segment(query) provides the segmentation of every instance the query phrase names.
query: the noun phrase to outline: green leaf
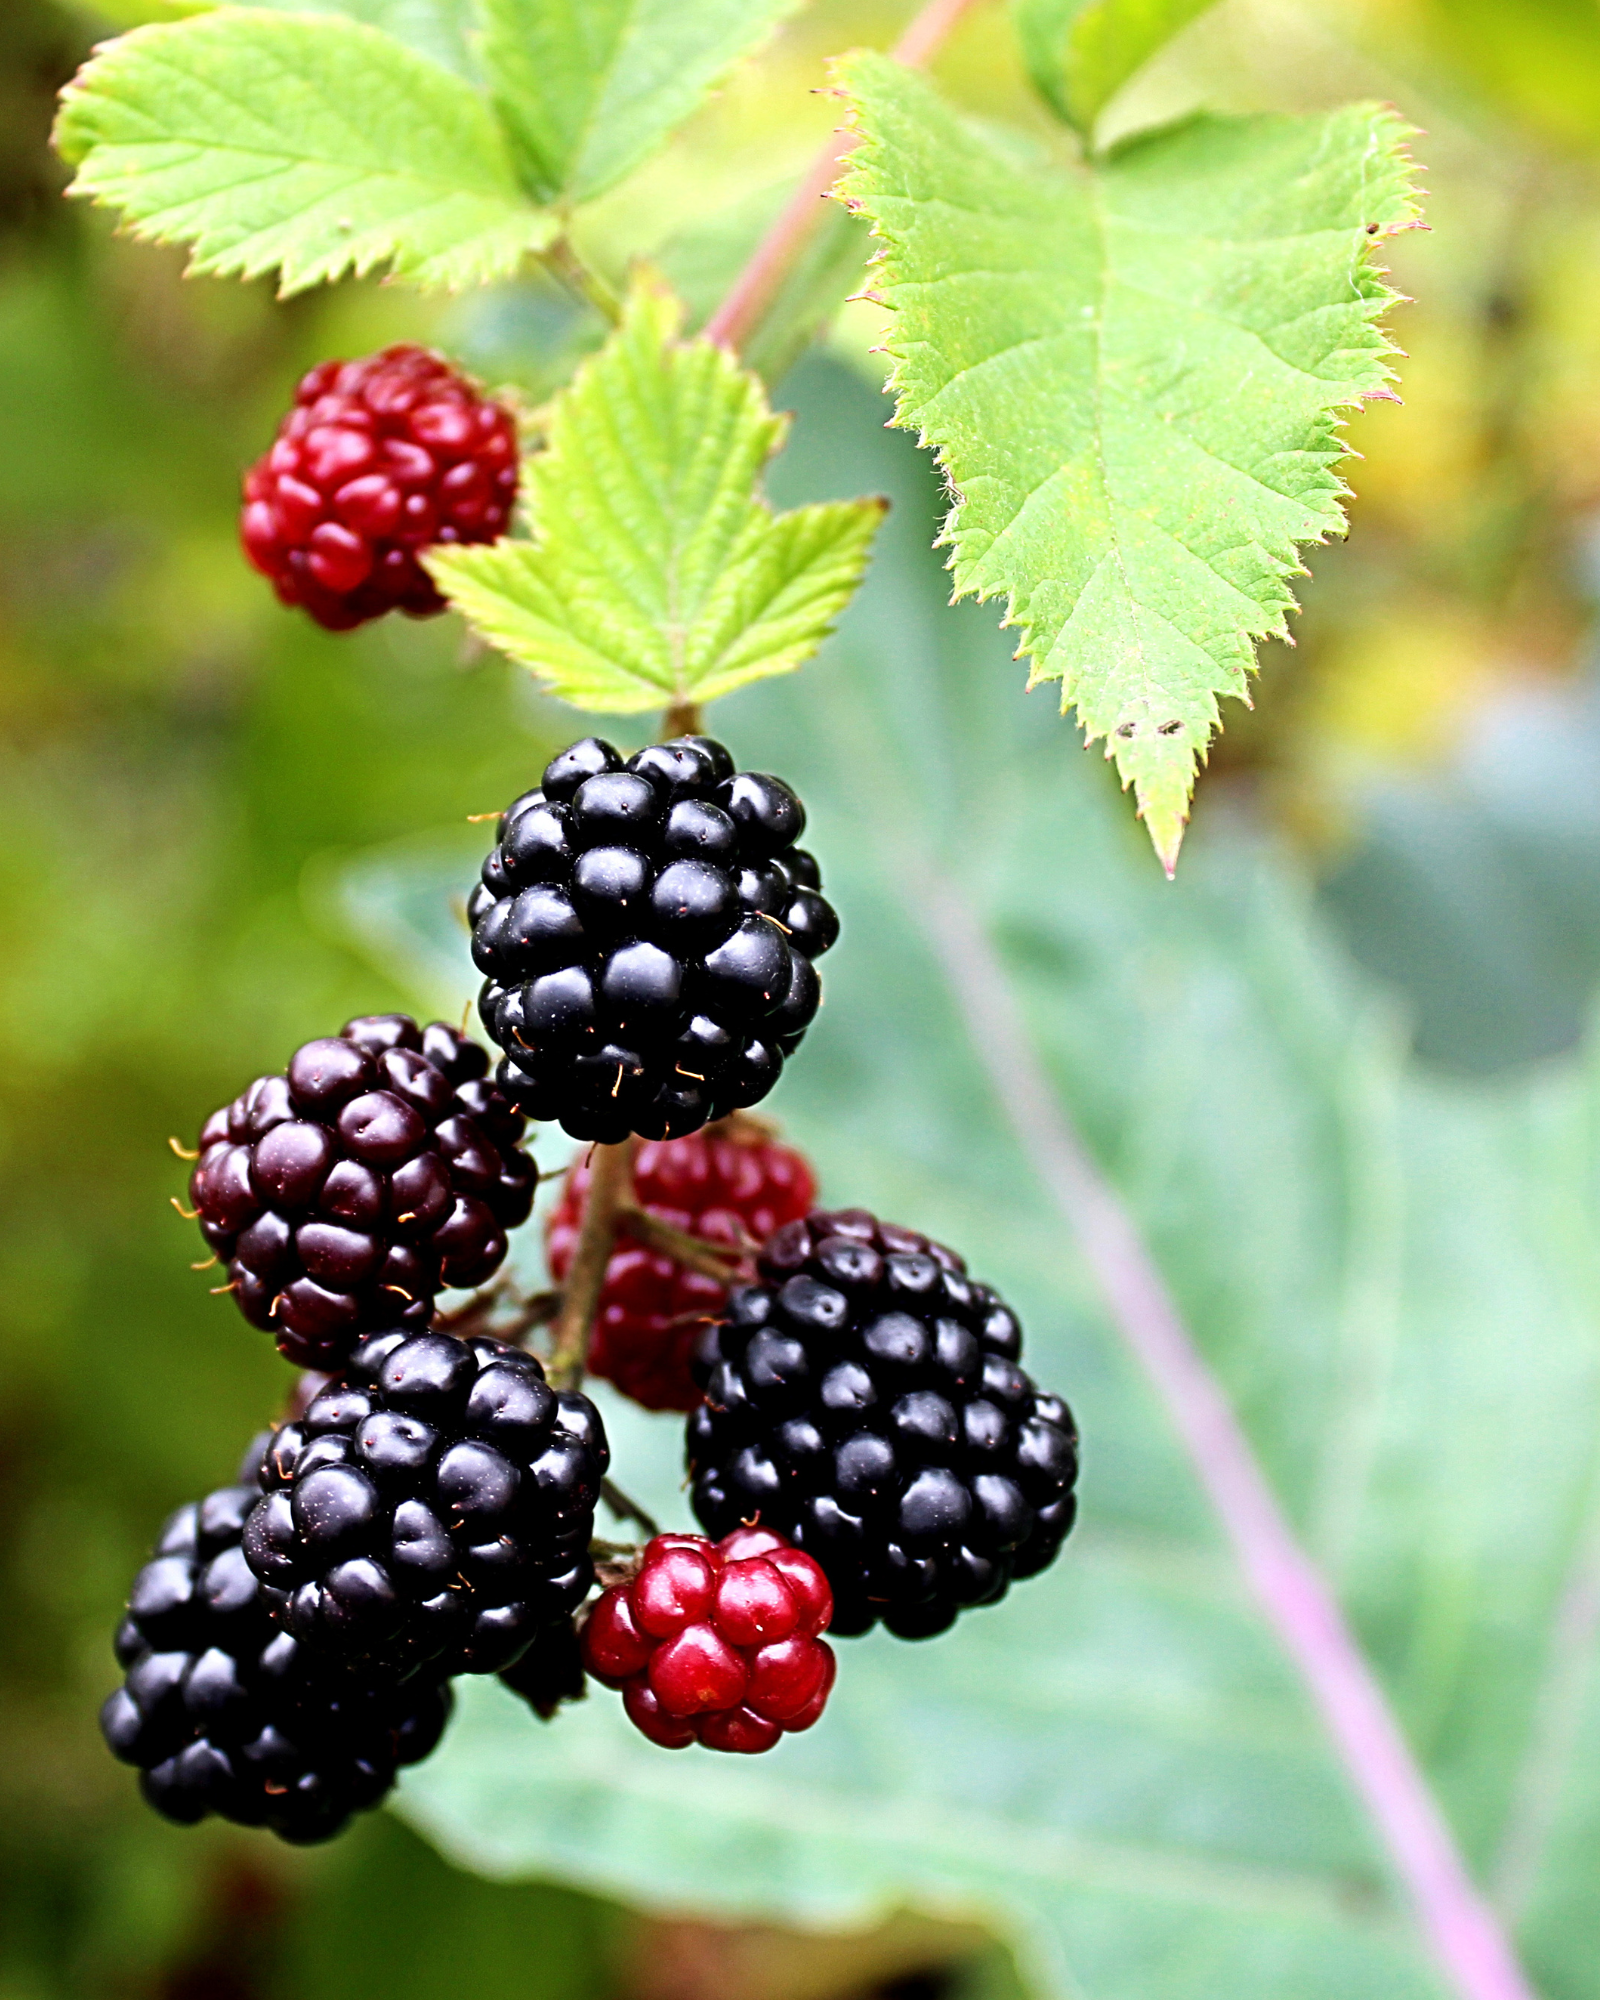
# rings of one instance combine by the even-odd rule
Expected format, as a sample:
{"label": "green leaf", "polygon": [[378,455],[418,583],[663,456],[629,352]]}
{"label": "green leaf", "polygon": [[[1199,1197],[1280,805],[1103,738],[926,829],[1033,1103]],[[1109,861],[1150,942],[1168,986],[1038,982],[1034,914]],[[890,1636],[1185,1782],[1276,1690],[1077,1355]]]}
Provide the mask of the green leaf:
{"label": "green leaf", "polygon": [[[794,386],[816,493],[880,484],[896,498],[871,575],[829,653],[799,682],[770,682],[738,698],[737,755],[795,781],[844,937],[822,967],[828,1003],[767,1106],[819,1165],[825,1201],[862,1204],[952,1242],[1022,1313],[1028,1367],[1071,1398],[1085,1434],[1084,1517],[1054,1568],[930,1643],[842,1640],[839,1682],[820,1726],[749,1762],[649,1747],[602,1691],[546,1729],[494,1687],[459,1682],[462,1712],[440,1755],[405,1778],[400,1809],[458,1861],[497,1877],[552,1876],[679,1910],[819,1923],[861,1921],[893,1900],[987,1913],[1020,1942],[1040,2000],[1442,2000],[1443,1992],[1324,1733],[1225,1549],[1167,1424],[1107,1323],[1077,1251],[982,1072],[983,1027],[964,1026],[909,855],[982,922],[1056,1094],[1129,1204],[1302,1539],[1330,1575],[1479,1878],[1505,1885],[1539,1992],[1600,2000],[1593,1884],[1600,1867],[1600,1691],[1593,1603],[1600,1392],[1593,1274],[1600,1256],[1600,1064],[1562,1060],[1480,1088],[1411,1063],[1384,998],[1356,977],[1312,916],[1307,886],[1279,855],[1237,834],[1200,838],[1177,893],[1149,869],[1097,765],[1067,754],[1049,714],[995,692],[1006,649],[982,612],[948,609],[920,528],[935,499],[905,440],[876,430],[875,398],[811,367]],[[671,1526],[686,1526],[678,1422],[606,1399],[617,1479]],[[445,1013],[473,988],[442,872],[423,922],[455,957],[457,985],[418,996]],[[372,913],[400,907],[375,889],[386,855],[359,870]],[[458,894],[479,856],[448,837]]]}
{"label": "green leaf", "polygon": [[468,80],[476,80],[477,69],[467,40],[476,23],[476,0],[242,0],[245,5],[288,13],[339,14],[377,28],[424,56]]}
{"label": "green leaf", "polygon": [[1342,530],[1339,411],[1386,392],[1392,346],[1375,322],[1394,297],[1371,260],[1373,240],[1414,220],[1405,128],[1388,110],[1361,105],[1314,117],[1200,118],[1135,140],[1092,168],[1021,165],[964,124],[922,79],[876,55],[844,65],[862,135],[841,187],[867,214],[885,248],[875,291],[889,307],[895,419],[936,450],[957,500],[945,529],[957,596],[1002,597],[1032,664],[1030,685],[1057,678],[1091,740],[1104,736],[1169,874],[1175,865],[1197,766],[1219,721],[1218,697],[1245,696],[1256,640],[1285,634],[1299,545]]}
{"label": "green leaf", "polygon": [[1121,87],[1182,28],[1212,5],[1215,0],[1015,0],[1016,27],[1031,80],[1061,117],[1088,136],[1100,112]]}
{"label": "green leaf", "polygon": [[481,0],[486,24],[482,53],[498,108],[515,146],[526,185],[539,200],[569,204],[590,199],[625,176],[695,109],[708,90],[802,0]]}
{"label": "green leaf", "polygon": [[667,703],[707,701],[755,679],[791,671],[815,651],[860,581],[885,503],[872,499],[808,506],[775,516],[757,490],[764,465],[782,443],[789,420],[770,411],[758,379],[706,340],[681,341],[682,307],[647,277],[634,286],[621,327],[553,405],[547,448],[525,465],[524,496],[535,540],[435,551],[425,560],[442,591],[484,637],[538,674],[551,693],[590,710],[629,712]]}
{"label": "green leaf", "polygon": [[503,276],[554,234],[556,224],[521,195],[502,138],[487,107],[467,83],[373,28],[332,15],[284,15],[232,6],[180,23],[135,29],[94,56],[64,93],[55,143],[78,171],[71,191],[118,208],[139,237],[193,245],[194,270],[251,277],[277,269],[283,294],[384,266],[423,286],[454,288]]}

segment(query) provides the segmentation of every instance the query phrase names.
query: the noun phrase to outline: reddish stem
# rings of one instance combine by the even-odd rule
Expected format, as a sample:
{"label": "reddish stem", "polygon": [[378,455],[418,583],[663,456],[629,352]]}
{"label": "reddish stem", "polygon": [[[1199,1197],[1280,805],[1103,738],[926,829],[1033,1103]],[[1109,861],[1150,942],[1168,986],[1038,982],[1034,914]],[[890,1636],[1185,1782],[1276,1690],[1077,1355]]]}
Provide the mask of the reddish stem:
{"label": "reddish stem", "polygon": [[1009,1121],[1048,1193],[1075,1234],[1120,1332],[1151,1380],[1214,1506],[1261,1607],[1297,1667],[1407,1890],[1437,1962],[1462,2000],[1534,2000],[1534,1994],[1495,1915],[1473,1882],[1430,1788],[1329,1584],[1299,1545],[1242,1426],[1185,1324],[1133,1221],[1061,1109],[989,939],[970,907],[930,871],[920,886],[931,940]]}
{"label": "reddish stem", "polygon": [[[821,203],[836,182],[843,161],[858,142],[858,134],[841,128],[834,132],[704,328],[708,339],[737,352],[756,330],[824,217]],[[976,0],[928,0],[891,52],[892,59],[908,67],[924,67]]]}

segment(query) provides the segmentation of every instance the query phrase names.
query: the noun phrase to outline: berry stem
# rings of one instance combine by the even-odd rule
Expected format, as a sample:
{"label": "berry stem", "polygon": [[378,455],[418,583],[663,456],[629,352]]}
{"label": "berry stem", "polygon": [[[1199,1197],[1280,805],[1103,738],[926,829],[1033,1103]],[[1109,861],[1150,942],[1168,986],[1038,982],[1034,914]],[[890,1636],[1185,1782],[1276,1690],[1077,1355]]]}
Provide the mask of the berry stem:
{"label": "berry stem", "polygon": [[597,1145],[593,1150],[579,1234],[554,1322],[547,1377],[556,1388],[573,1388],[582,1382],[596,1309],[616,1237],[620,1212],[631,1201],[635,1139],[631,1136],[616,1145]]}
{"label": "berry stem", "polygon": [[[824,217],[821,203],[834,185],[845,158],[858,142],[858,134],[840,127],[830,136],[795,192],[752,255],[704,329],[707,339],[737,352],[755,333]],[[924,67],[931,59],[975,0],[928,0],[891,52],[892,58],[908,67]]]}
{"label": "berry stem", "polygon": [[664,740],[679,736],[700,734],[702,729],[701,705],[691,700],[679,700],[668,706],[663,719],[662,733]]}
{"label": "berry stem", "polygon": [[601,1482],[601,1498],[617,1520],[632,1520],[651,1538],[661,1531],[652,1516],[608,1477]]}
{"label": "berry stem", "polygon": [[591,306],[614,326],[621,320],[621,304],[608,282],[579,254],[569,235],[562,234],[541,255],[548,269],[578,300]]}
{"label": "berry stem", "polygon": [[619,1205],[617,1220],[619,1229],[647,1248],[669,1257],[680,1265],[725,1284],[736,1278],[743,1262],[739,1252],[732,1247],[716,1244],[670,1225],[632,1201]]}

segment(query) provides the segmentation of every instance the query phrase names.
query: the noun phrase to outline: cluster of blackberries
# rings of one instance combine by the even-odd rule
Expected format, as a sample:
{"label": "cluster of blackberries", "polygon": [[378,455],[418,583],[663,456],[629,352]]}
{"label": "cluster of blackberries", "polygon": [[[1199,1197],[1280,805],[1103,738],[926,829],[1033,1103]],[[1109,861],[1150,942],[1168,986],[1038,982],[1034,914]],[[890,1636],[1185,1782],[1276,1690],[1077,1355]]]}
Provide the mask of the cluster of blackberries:
{"label": "cluster of blackberries", "polygon": [[294,1053],[284,1074],[261,1078],[205,1124],[190,1189],[203,1234],[228,1271],[229,1287],[245,1318],[274,1334],[285,1357],[308,1369],[339,1367],[363,1335],[380,1327],[428,1326],[439,1289],[481,1285],[507,1254],[507,1231],[527,1220],[537,1183],[535,1164],[520,1145],[524,1119],[488,1079],[485,1051],[442,1022],[420,1029],[408,1016],[392,1015],[352,1019],[337,1036],[308,1042]]}
{"label": "cluster of blackberries", "polygon": [[575,1646],[571,1619],[594,1580],[588,1547],[608,1450],[599,1414],[582,1394],[551,1391],[535,1358],[496,1341],[398,1329],[370,1338],[294,1419],[251,1447],[240,1480],[173,1515],[135,1584],[116,1644],[126,1681],[105,1703],[101,1725],[114,1754],[140,1768],[146,1799],[169,1818],[188,1823],[213,1813],[303,1842],[325,1838],[387,1792],[399,1767],[429,1754],[450,1714],[450,1676],[515,1669],[526,1654],[560,1658]]}
{"label": "cluster of blackberries", "polygon": [[438,1676],[416,1676],[404,1682],[360,1672],[305,1645],[269,1618],[241,1549],[242,1531],[261,1494],[256,1480],[265,1441],[260,1440],[241,1466],[241,1482],[178,1510],[164,1526],[151,1559],[136,1577],[115,1649],[126,1678],[101,1711],[103,1731],[114,1754],[139,1768],[146,1799],[168,1819],[191,1824],[213,1813],[246,1825],[265,1826],[294,1843],[325,1839],[339,1830],[352,1813],[375,1805],[391,1787],[398,1768],[426,1757],[439,1740],[451,1710],[450,1685]]}
{"label": "cluster of blackberries", "polygon": [[813,961],[834,943],[839,928],[812,855],[795,845],[805,826],[804,808],[786,783],[762,773],[737,772],[725,747],[701,735],[646,747],[625,762],[613,746],[592,737],[571,745],[547,765],[540,786],[509,806],[468,907],[473,957],[485,976],[480,1018],[505,1055],[497,1074],[502,1088],[534,1119],[559,1122],[574,1138],[612,1144],[628,1137],[677,1138],[766,1096],[818,1008],[821,989]]}
{"label": "cluster of blackberries", "polygon": [[947,1629],[963,1607],[997,1602],[1013,1579],[1033,1575],[1053,1560],[1074,1519],[1078,1439],[1062,1399],[1039,1391],[1018,1363],[1022,1335],[1016,1317],[991,1289],[970,1280],[960,1257],[920,1235],[847,1209],[786,1225],[767,1244],[758,1265],[761,1282],[735,1291],[726,1317],[704,1330],[695,1362],[706,1398],[689,1420],[686,1446],[696,1514],[712,1536],[758,1519],[816,1559],[835,1595],[834,1632],[857,1635],[879,1619],[901,1638],[925,1637]]}

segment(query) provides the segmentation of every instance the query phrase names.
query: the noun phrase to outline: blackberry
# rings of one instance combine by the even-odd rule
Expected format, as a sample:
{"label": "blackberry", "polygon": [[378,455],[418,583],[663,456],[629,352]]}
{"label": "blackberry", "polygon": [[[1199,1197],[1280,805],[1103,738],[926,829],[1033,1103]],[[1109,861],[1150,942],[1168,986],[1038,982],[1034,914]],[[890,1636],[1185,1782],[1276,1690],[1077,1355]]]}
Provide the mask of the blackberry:
{"label": "blackberry", "polygon": [[[653,1216],[700,1238],[736,1249],[759,1246],[781,1225],[806,1214],[815,1199],[815,1181],[803,1156],[779,1144],[753,1119],[673,1141],[644,1143],[637,1152],[634,1170],[634,1199]],[[690,1368],[693,1349],[706,1319],[723,1313],[728,1289],[716,1279],[624,1237],[608,1265],[594,1326],[588,1368],[649,1409],[689,1411],[701,1398]],[[552,1276],[564,1281],[578,1236],[589,1173],[580,1161],[567,1176],[547,1225],[547,1249]]]}
{"label": "blackberry", "polygon": [[811,855],[794,845],[806,824],[802,804],[779,778],[736,770],[725,747],[703,736],[684,736],[642,750],[625,762],[612,746],[592,737],[573,744],[547,765],[541,785],[510,805],[468,906],[474,960],[487,977],[479,1002],[481,1019],[505,1054],[497,1075],[502,1086],[534,1119],[558,1121],[575,1138],[614,1144],[633,1132],[650,1139],[679,1138],[767,1095],[817,1009],[821,990],[812,961],[834,943],[839,928]]}
{"label": "blackberry", "polygon": [[552,1720],[562,1705],[586,1698],[587,1684],[577,1631],[572,1618],[562,1618],[540,1628],[522,1656],[498,1676],[504,1684],[523,1699],[542,1721]]}
{"label": "blackberry", "polygon": [[329,1838],[356,1812],[375,1806],[391,1787],[398,1767],[427,1757],[438,1741],[451,1711],[451,1690],[438,1677],[419,1676],[400,1687],[335,1669],[272,1624],[239,1547],[243,1523],[260,1494],[253,1477],[259,1445],[240,1473],[251,1482],[223,1488],[173,1514],[135,1582],[115,1646],[126,1680],[104,1703],[100,1725],[115,1756],[139,1768],[145,1799],[171,1821],[195,1823],[211,1813],[303,1843]]}
{"label": "blackberry", "polygon": [[495,1340],[399,1330],[373,1336],[354,1352],[342,1381],[322,1391],[300,1420],[278,1429],[262,1464],[263,1493],[245,1528],[243,1548],[269,1610],[283,1627],[320,1654],[397,1673],[495,1672],[514,1663],[544,1625],[571,1614],[587,1595],[593,1575],[589,1552],[594,1509],[609,1456],[600,1415],[582,1394],[552,1392],[535,1358]]}
{"label": "blackberry", "polygon": [[758,1262],[761,1282],[734,1292],[726,1318],[703,1333],[695,1363],[707,1400],[689,1419],[686,1444],[696,1516],[713,1536],[754,1521],[785,1536],[821,1564],[834,1590],[836,1633],[858,1635],[879,1619],[901,1638],[926,1637],[948,1628],[963,1607],[998,1601],[1013,1578],[1030,1577],[1053,1560],[1073,1521],[1078,1439],[1063,1400],[1039,1391],[1018,1364],[1022,1336],[1018,1320],[993,1291],[968,1279],[961,1258],[914,1232],[884,1224],[859,1209],[813,1215],[776,1232]]}
{"label": "blackberry", "polygon": [[765,1528],[740,1528],[716,1544],[695,1535],[659,1534],[647,1544],[636,1576],[603,1592],[581,1633],[584,1664],[595,1677],[622,1691],[628,1718],[652,1741],[671,1749],[697,1742],[720,1751],[756,1753],[772,1748],[783,1734],[808,1729],[819,1719],[835,1678],[835,1656],[819,1636],[829,1625],[833,1600],[819,1564]]}
{"label": "blackberry", "polygon": [[517,431],[511,411],[485,397],[441,357],[413,345],[398,345],[356,362],[325,361],[303,378],[271,449],[246,475],[240,538],[249,561],[271,581],[282,603],[301,606],[326,629],[342,631],[396,609],[418,618],[442,612],[446,604],[416,557],[430,545],[492,542],[507,530],[517,487]]}
{"label": "blackberry", "polygon": [[441,1022],[420,1030],[408,1016],[394,1015],[352,1019],[337,1036],[303,1044],[282,1074],[259,1079],[204,1126],[190,1191],[204,1237],[227,1268],[233,1298],[251,1324],[273,1331],[284,1357],[305,1368],[337,1370],[364,1333],[398,1325],[427,1326],[440,1288],[478,1286],[497,1269],[507,1250],[506,1231],[527,1219],[538,1180],[535,1164],[519,1144],[525,1121],[487,1078],[487,1053]]}

